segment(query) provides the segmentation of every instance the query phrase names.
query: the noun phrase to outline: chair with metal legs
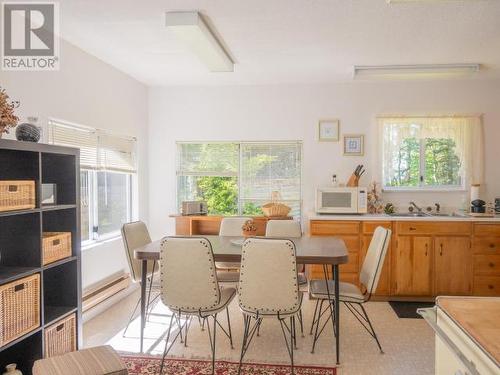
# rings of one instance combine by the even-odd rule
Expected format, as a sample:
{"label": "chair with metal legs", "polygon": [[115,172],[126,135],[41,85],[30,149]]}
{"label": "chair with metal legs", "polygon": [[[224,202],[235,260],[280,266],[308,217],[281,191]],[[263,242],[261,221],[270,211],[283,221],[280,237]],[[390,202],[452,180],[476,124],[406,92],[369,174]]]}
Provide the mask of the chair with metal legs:
{"label": "chair with metal legs", "polygon": [[[266,225],[266,237],[290,239],[295,238],[300,238],[302,235],[301,225],[299,221],[291,220],[269,220]],[[305,267],[301,264],[297,265],[298,273],[298,279],[299,287],[302,292],[307,291],[308,281],[306,276],[304,272]],[[298,319],[300,324],[301,336],[304,337],[303,320],[302,311],[299,312]],[[257,333],[258,337],[260,333],[260,327]]]}
{"label": "chair with metal legs", "polygon": [[[165,347],[160,367],[160,375],[163,371],[165,358],[179,336],[185,331],[184,344],[186,346],[188,329],[193,316],[207,322],[212,356],[212,375],[215,371],[216,331],[218,326],[230,340],[231,348],[233,347],[232,336],[228,306],[235,296],[237,289],[230,287],[220,288],[218,281],[211,244],[208,239],[201,237],[166,237],[161,241],[160,260],[160,272],[161,300],[171,311],[170,323],[167,333]],[[226,310],[226,315],[228,326],[226,330],[217,319],[218,314]],[[178,328],[177,333],[169,345],[174,320]],[[213,322],[211,327],[209,317]],[[183,316],[185,320],[182,324]]]}
{"label": "chair with metal legs", "polygon": [[[126,257],[129,267],[130,277],[134,283],[141,283],[142,266],[141,261],[136,260],[134,257],[134,250],[152,242],[145,222],[140,221],[134,222],[123,224],[121,231]],[[154,277],[158,269],[156,262],[152,264],[148,265],[147,274],[147,311],[149,314],[151,308],[159,296],[159,285],[154,282]],[[125,336],[130,324],[136,313],[141,299],[139,298],[131,315],[123,334]],[[152,294],[154,294],[152,299],[151,300]]]}
{"label": "chair with metal legs", "polygon": [[[219,236],[242,236],[242,227],[249,218],[247,217],[226,217],[222,219],[219,232]],[[219,282],[224,283],[234,283],[238,282],[239,278],[239,272],[238,272],[240,265],[239,263],[227,262],[216,262],[216,264]]]}
{"label": "chair with metal legs", "polygon": [[[332,294],[329,302],[328,299],[328,290],[334,290],[333,280],[328,280],[328,288],[325,280],[311,280],[310,285],[310,295],[311,299],[316,299],[316,303],[313,320],[310,331],[311,336],[314,332],[312,351],[314,353],[317,341],[327,325],[333,314],[333,307],[334,303],[343,303],[347,308],[373,338],[376,342],[381,353],[383,353],[381,345],[367,313],[365,309],[364,304],[369,301],[373,293],[377,288],[382,268],[390,241],[392,231],[378,226],[375,231],[367,252],[360,274],[360,283],[365,291],[363,293],[357,285],[345,282],[340,282],[340,294],[338,302],[334,300]],[[323,318],[326,312],[326,319]]]}
{"label": "chair with metal legs", "polygon": [[244,317],[244,332],[238,372],[240,374],[244,357],[263,319],[275,318],[279,321],[287,349],[291,359],[292,374],[294,374],[294,349],[296,338],[295,319],[300,312],[302,301],[302,295],[299,291],[297,279],[296,251],[294,243],[290,240],[278,239],[250,238],[243,243],[240,273],[240,279],[238,287],[239,305]]}

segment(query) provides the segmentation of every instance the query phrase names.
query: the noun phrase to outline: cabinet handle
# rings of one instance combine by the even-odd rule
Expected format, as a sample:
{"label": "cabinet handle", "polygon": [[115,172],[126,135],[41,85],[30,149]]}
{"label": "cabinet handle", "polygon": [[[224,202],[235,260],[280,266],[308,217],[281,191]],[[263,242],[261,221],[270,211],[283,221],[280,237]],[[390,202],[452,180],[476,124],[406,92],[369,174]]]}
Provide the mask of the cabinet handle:
{"label": "cabinet handle", "polygon": [[440,256],[442,256],[443,252],[443,245],[441,242],[440,247]]}
{"label": "cabinet handle", "polygon": [[493,268],[495,267],[495,264],[492,262],[491,263],[490,261],[489,266]]}
{"label": "cabinet handle", "polygon": [[492,243],[488,246],[492,249],[496,248],[495,247],[495,244],[493,243]]}
{"label": "cabinet handle", "polygon": [[428,245],[426,242],[425,247],[425,256],[429,255],[428,254]]}
{"label": "cabinet handle", "polygon": [[490,290],[494,289],[494,286],[489,284],[488,287],[488,289],[492,289]]}
{"label": "cabinet handle", "polygon": [[418,229],[414,227],[410,227],[409,229],[410,231],[414,231]]}

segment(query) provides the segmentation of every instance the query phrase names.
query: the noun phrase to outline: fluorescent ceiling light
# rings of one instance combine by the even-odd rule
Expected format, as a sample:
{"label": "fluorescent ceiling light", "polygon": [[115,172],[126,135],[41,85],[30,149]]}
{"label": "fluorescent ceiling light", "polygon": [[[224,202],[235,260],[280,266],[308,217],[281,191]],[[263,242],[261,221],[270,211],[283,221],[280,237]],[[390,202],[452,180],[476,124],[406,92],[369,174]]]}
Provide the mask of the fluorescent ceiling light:
{"label": "fluorescent ceiling light", "polygon": [[166,12],[166,24],[167,28],[173,31],[179,39],[185,43],[212,72],[230,72],[234,71],[234,63],[223,48],[197,10],[190,12]]}
{"label": "fluorescent ceiling light", "polygon": [[355,79],[370,78],[393,78],[398,79],[433,78],[442,78],[469,75],[478,72],[480,69],[480,64],[422,64],[420,65],[391,65],[369,66],[354,66],[353,74]]}

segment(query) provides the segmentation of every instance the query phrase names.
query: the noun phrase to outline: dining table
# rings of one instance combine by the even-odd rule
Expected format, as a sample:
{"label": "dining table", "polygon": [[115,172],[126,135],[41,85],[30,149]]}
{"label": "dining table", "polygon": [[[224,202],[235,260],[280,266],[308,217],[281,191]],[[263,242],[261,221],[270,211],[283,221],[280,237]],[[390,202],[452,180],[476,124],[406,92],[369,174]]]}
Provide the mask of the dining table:
{"label": "dining table", "polygon": [[[348,251],[343,239],[333,236],[313,236],[305,235],[298,238],[287,238],[295,244],[296,252],[296,260],[298,264],[310,265],[314,264],[323,266],[326,289],[331,305],[332,324],[335,337],[336,364],[340,364],[340,304],[334,302],[339,300],[339,265],[348,263]],[[161,239],[134,250],[134,257],[141,262],[141,305],[140,328],[140,352],[143,353],[144,331],[146,320],[146,291],[148,262],[160,261]],[[210,235],[196,236],[171,236],[175,237],[201,237],[207,239],[211,243],[214,257],[214,261],[237,263],[241,261],[241,241],[236,241],[242,237]],[[334,290],[330,291],[329,276],[333,277]]]}

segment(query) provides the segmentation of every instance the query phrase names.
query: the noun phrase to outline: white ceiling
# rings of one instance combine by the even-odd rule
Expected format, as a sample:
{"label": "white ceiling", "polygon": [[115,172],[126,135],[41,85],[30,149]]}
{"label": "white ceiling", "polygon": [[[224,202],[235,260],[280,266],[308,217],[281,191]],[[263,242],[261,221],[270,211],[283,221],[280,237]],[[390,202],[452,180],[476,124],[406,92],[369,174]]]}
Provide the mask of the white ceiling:
{"label": "white ceiling", "polygon": [[[384,0],[114,0],[61,0],[61,30],[63,38],[141,81],[149,85],[240,84],[314,83],[351,80],[353,65],[457,63],[483,63],[486,71],[479,76],[500,78],[500,0],[429,1],[389,4]],[[207,17],[236,63],[234,73],[210,73],[197,59],[165,26],[165,12],[175,10],[199,10]]]}

